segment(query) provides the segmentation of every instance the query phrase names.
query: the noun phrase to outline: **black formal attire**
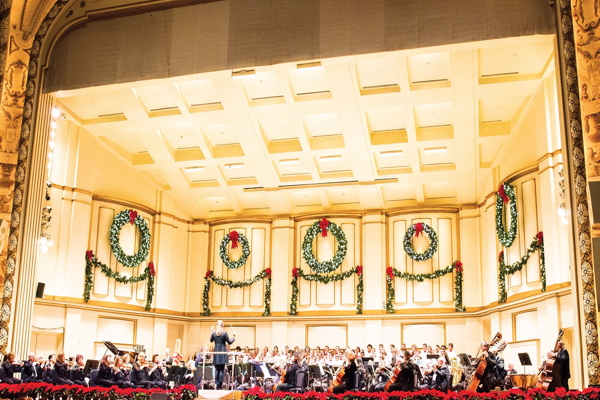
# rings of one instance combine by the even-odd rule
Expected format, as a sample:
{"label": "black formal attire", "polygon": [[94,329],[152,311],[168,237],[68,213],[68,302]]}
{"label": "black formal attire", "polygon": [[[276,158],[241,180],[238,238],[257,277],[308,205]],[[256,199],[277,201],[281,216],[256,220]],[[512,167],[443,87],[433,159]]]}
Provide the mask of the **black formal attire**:
{"label": "black formal attire", "polygon": [[353,361],[346,366],[344,375],[342,379],[342,383],[338,385],[333,388],[333,393],[336,394],[343,393],[350,390],[354,390],[354,384],[355,374],[357,370],[357,364]]}
{"label": "black formal attire", "polygon": [[127,376],[123,369],[119,369],[116,372],[113,368],[112,379],[115,385],[122,389],[132,388],[132,384],[127,378]]}
{"label": "black formal attire", "polygon": [[76,365],[71,369],[71,379],[74,384],[83,386],[87,387],[88,386],[85,380],[84,366]]}
{"label": "black formal attire", "polygon": [[570,371],[570,359],[569,354],[567,350],[564,348],[557,352],[555,357],[556,361],[560,364],[560,382],[557,382],[556,387],[562,387],[569,391],[569,386],[568,381],[571,376]]}
{"label": "black formal attire", "polygon": [[154,387],[158,387],[164,389],[166,389],[167,384],[166,383],[164,375],[162,368],[161,368],[157,366],[150,374],[150,379],[153,384]]}
{"label": "black formal attire", "polygon": [[53,383],[59,385],[73,385],[72,381],[68,379],[68,366],[66,362],[64,363],[56,362],[55,364],[53,378]]}
{"label": "black formal attire", "polygon": [[104,363],[100,363],[98,374],[95,382],[96,386],[107,387],[116,386],[113,380],[113,372],[112,368],[108,366]]}
{"label": "black formal attire", "polygon": [[426,379],[424,384],[419,388],[423,389],[438,390],[446,393],[448,384],[448,375],[449,375],[447,367],[445,366],[437,366],[429,375],[429,379]]}
{"label": "black formal attire", "polygon": [[23,383],[35,383],[42,382],[41,375],[38,369],[38,366],[32,362],[28,360],[24,364],[21,371],[21,376]]}
{"label": "black formal attire", "polygon": [[146,366],[141,366],[140,362],[135,362],[130,373],[130,380],[134,387],[139,387],[149,389],[153,387],[153,383],[150,380]]}
{"label": "black formal attire", "polygon": [[42,371],[42,378],[43,382],[51,384],[53,383],[54,371],[54,364],[49,362],[46,362]]}
{"label": "black formal attire", "polygon": [[3,376],[2,381],[3,383],[14,384],[20,384],[22,383],[21,379],[15,378],[14,375],[15,372],[20,372],[21,370],[21,366],[16,365],[12,364],[8,361],[4,361],[2,365],[2,369],[4,370],[4,378]]}
{"label": "black formal attire", "polygon": [[401,370],[397,377],[395,382],[389,386],[389,392],[398,391],[410,391],[415,389],[414,380],[414,376],[418,367],[418,366],[411,361],[401,363]]}
{"label": "black formal attire", "polygon": [[[499,360],[497,355],[490,354],[485,358],[487,363],[486,367],[484,371],[483,376],[477,389],[477,392],[489,392],[495,387],[496,381],[495,368],[496,370],[496,364]],[[474,366],[477,368],[478,363]]]}
{"label": "black formal attire", "polygon": [[[224,377],[225,364],[227,364],[229,356],[226,354],[214,354],[213,363],[215,370],[215,383],[217,389],[221,389]],[[221,335],[217,335],[216,331],[213,331],[211,335],[210,341],[215,343],[214,352],[222,352],[227,351],[226,344],[231,344],[235,341],[235,337],[229,338],[227,331],[223,331]]]}
{"label": "black formal attire", "polygon": [[280,392],[285,391],[289,391],[295,388],[296,384],[296,372],[302,368],[295,362],[287,367],[285,378],[284,382],[276,386],[276,391]]}
{"label": "black formal attire", "polygon": [[494,387],[498,386],[502,388],[505,386],[505,379],[507,375],[507,371],[505,369],[504,364],[505,366],[504,360],[501,356],[496,356],[496,365],[494,371]]}

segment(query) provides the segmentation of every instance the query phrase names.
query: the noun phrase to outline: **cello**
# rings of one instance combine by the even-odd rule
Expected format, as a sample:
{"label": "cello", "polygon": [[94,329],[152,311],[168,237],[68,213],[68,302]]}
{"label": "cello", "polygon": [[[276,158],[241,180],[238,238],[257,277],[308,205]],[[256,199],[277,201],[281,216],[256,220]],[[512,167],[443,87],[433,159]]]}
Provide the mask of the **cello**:
{"label": "cello", "polygon": [[401,365],[397,365],[393,370],[389,378],[384,387],[384,392],[389,392],[392,384],[395,383],[402,369]]}
{"label": "cello", "polygon": [[[476,391],[483,377],[485,370],[487,366],[487,362],[483,353],[478,359],[477,357],[478,364],[476,368],[471,377],[471,381],[468,386],[466,390],[474,392]],[[496,345],[502,338],[502,334],[498,332],[494,337],[490,343],[489,347]]]}
{"label": "cello", "polygon": [[[537,383],[535,387],[540,388],[544,390],[549,390],[552,384],[554,379],[560,379],[561,369],[560,363],[556,363],[556,359],[547,359],[543,364],[540,369],[541,370],[539,374]],[[559,329],[559,332],[553,351],[556,354],[558,351],[559,344],[565,332],[561,329]],[[553,386],[557,385],[555,381]]]}
{"label": "cello", "polygon": [[333,393],[333,388],[341,384],[345,375],[345,364],[343,364],[337,372],[334,379],[333,379],[332,383],[328,389],[328,393]]}

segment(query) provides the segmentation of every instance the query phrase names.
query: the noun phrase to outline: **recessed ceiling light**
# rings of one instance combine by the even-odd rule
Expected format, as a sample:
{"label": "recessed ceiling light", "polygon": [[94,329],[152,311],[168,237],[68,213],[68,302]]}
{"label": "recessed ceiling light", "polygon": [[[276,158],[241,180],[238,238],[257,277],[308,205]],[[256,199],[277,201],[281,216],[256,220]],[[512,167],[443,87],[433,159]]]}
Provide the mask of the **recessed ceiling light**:
{"label": "recessed ceiling light", "polygon": [[297,69],[316,68],[320,68],[322,65],[320,61],[313,61],[315,62],[311,62],[301,63],[297,64]]}
{"label": "recessed ceiling light", "polygon": [[254,69],[241,69],[243,70],[232,71],[232,78],[239,78],[245,76],[251,75],[255,75],[256,73]]}
{"label": "recessed ceiling light", "polygon": [[204,170],[204,166],[191,166],[193,167],[189,167],[185,168],[185,171],[188,172],[197,172],[202,171]]}
{"label": "recessed ceiling light", "polygon": [[285,159],[279,160],[279,163],[282,164],[296,164],[300,162],[299,159],[295,158],[297,159]]}
{"label": "recessed ceiling light", "polygon": [[321,160],[326,161],[336,161],[341,159],[341,155],[332,155],[330,156],[320,156]]}
{"label": "recessed ceiling light", "polygon": [[384,151],[380,152],[380,155],[384,157],[396,156],[397,155],[402,154],[402,150],[392,150],[390,151]]}
{"label": "recessed ceiling light", "polygon": [[229,169],[243,168],[244,166],[244,164],[242,163],[236,163],[234,164],[226,164],[225,163],[224,168]]}
{"label": "recessed ceiling light", "polygon": [[428,148],[424,149],[424,152],[427,153],[442,153],[447,151],[447,148],[445,147],[435,147],[433,148]]}

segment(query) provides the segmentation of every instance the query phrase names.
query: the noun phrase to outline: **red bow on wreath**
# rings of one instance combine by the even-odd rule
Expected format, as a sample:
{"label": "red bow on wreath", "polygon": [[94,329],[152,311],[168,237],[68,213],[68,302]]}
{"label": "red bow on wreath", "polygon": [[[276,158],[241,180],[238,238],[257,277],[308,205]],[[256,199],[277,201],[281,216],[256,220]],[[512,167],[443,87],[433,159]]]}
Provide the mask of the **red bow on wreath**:
{"label": "red bow on wreath", "polygon": [[148,265],[150,275],[153,276],[157,275],[156,274],[155,268],[153,262],[150,262]]}
{"label": "red bow on wreath", "polygon": [[267,280],[268,279],[272,278],[271,277],[271,275],[272,271],[271,268],[266,268],[265,271]]}
{"label": "red bow on wreath", "polygon": [[238,239],[239,235],[237,231],[232,231],[231,233],[230,231],[229,237],[230,239],[232,244],[232,248],[237,248],[238,246]]}
{"label": "red bow on wreath", "polygon": [[207,270],[206,274],[205,275],[205,279],[210,279],[212,273],[211,270]]}
{"label": "red bow on wreath", "polygon": [[356,274],[360,276],[362,275],[363,271],[363,266],[359,265],[357,266],[356,267]]}
{"label": "red bow on wreath", "polygon": [[389,278],[390,279],[394,279],[394,277],[393,268],[391,267],[387,267],[386,272]]}
{"label": "red bow on wreath", "polygon": [[424,227],[423,223],[417,223],[415,226],[415,237],[417,237],[423,232],[424,228]]}
{"label": "red bow on wreath", "polygon": [[540,231],[536,236],[537,240],[537,245],[540,246],[543,244],[543,232]]}
{"label": "red bow on wreath", "polygon": [[319,226],[321,230],[322,236],[322,237],[326,237],[327,235],[327,229],[330,223],[326,218],[324,218],[319,222]]}
{"label": "red bow on wreath", "polygon": [[129,212],[130,221],[128,221],[132,224],[134,224],[134,222],[138,215],[138,212],[134,210],[130,209]]}
{"label": "red bow on wreath", "polygon": [[504,183],[499,186],[498,194],[503,200],[504,203],[508,203],[509,201],[509,199],[505,191]]}
{"label": "red bow on wreath", "polygon": [[294,278],[298,278],[299,276],[298,270],[297,268],[293,268],[292,271],[292,275]]}
{"label": "red bow on wreath", "polygon": [[91,261],[93,259],[94,255],[92,250],[88,250],[87,252],[86,250],[86,258]]}
{"label": "red bow on wreath", "polygon": [[457,272],[463,272],[463,270],[462,266],[463,266],[462,262],[461,262],[457,260],[454,264],[454,267]]}
{"label": "red bow on wreath", "polygon": [[498,260],[500,262],[502,262],[504,258],[504,251],[502,251],[499,253]]}

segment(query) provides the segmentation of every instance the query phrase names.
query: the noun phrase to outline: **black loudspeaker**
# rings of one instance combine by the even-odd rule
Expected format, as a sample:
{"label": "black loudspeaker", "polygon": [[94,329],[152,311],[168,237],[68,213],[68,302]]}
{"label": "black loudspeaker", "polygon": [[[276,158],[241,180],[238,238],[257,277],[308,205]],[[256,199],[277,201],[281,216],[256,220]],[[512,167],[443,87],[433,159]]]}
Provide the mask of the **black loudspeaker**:
{"label": "black loudspeaker", "polygon": [[38,282],[36,293],[36,298],[43,298],[44,291],[45,287],[45,283]]}

